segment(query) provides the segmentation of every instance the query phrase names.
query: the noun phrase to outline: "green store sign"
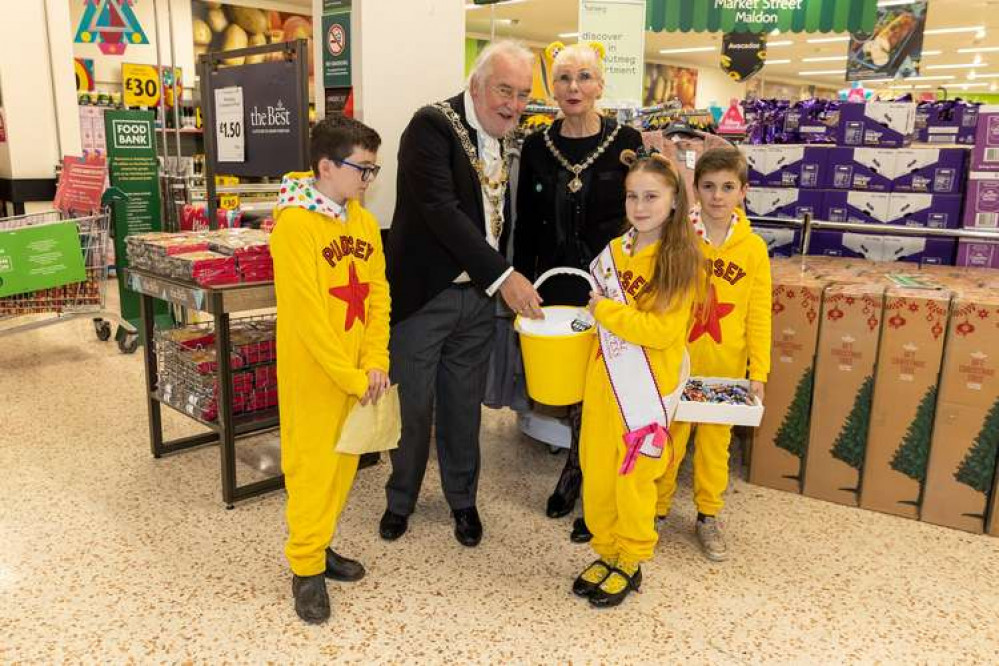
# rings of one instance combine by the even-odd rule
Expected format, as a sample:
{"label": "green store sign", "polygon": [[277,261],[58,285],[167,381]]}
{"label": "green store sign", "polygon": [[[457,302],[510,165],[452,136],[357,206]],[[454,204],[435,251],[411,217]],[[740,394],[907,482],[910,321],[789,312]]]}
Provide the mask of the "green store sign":
{"label": "green store sign", "polygon": [[875,25],[878,0],[647,0],[646,21],[648,30],[659,32],[667,31],[750,32],[767,32],[777,29],[783,32],[871,32]]}

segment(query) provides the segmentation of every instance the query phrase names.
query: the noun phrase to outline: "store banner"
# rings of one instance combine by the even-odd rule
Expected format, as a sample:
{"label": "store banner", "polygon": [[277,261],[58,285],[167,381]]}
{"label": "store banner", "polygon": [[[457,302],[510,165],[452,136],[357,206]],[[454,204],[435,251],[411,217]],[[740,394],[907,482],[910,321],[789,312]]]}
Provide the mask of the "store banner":
{"label": "store banner", "polygon": [[[311,17],[298,13],[241,5],[231,0],[224,2],[191,0],[191,11],[195,57],[208,52],[225,51],[249,47],[295,41],[299,39],[307,39],[310,54],[312,50],[313,29]],[[278,61],[283,57],[281,53],[276,53],[227,58],[223,63],[230,65],[258,64],[267,61]],[[258,0],[248,0],[248,4],[259,5],[305,5],[302,10],[307,12],[311,2],[262,2]]]}
{"label": "store banner", "polygon": [[[309,162],[303,148],[302,132],[309,130],[299,126],[299,119],[304,101],[297,93],[298,63],[282,61],[223,68],[212,74],[212,89],[240,88],[242,92],[243,125],[240,131],[243,137],[243,159],[226,161],[223,155],[218,155],[218,173],[240,176],[278,176],[291,171],[301,170]],[[220,148],[225,145],[216,128]]]}
{"label": "store banner", "polygon": [[922,52],[928,4],[928,0],[914,0],[907,3],[878,7],[876,24],[872,32],[853,32],[848,52],[847,81],[861,81],[873,79],[904,78],[918,75]]}
{"label": "store banner", "polygon": [[[154,112],[107,109],[104,113],[106,132],[109,178],[111,187],[118,195],[113,204],[115,251],[122,317],[134,322],[139,316],[139,296],[126,287],[123,268],[127,268],[126,237],[133,234],[161,230],[161,205],[159,179],[159,165],[156,150]],[[163,303],[162,312],[167,312]]]}
{"label": "store banner", "polygon": [[351,63],[351,0],[324,0],[324,13],[322,18],[323,38],[323,62],[324,84],[326,88],[343,88],[352,86]]}
{"label": "store banner", "polygon": [[85,281],[86,277],[84,261],[78,226],[73,221],[24,227],[0,232],[0,297],[26,293]]}
{"label": "store banner", "polygon": [[769,32],[777,28],[782,32],[853,32],[874,30],[878,0],[647,0],[646,25],[648,30],[659,32],[667,31],[724,32]]}
{"label": "store banner", "polygon": [[645,32],[644,28],[645,6],[643,0],[579,0],[579,42],[600,42],[605,48],[605,85],[603,100],[607,106],[615,107],[632,106],[637,107],[641,105],[643,93]]}
{"label": "store banner", "polygon": [[647,84],[645,89],[643,106],[651,106],[668,102],[675,99],[679,101],[684,109],[694,109],[696,105],[696,100],[698,81],[698,70],[694,68],[687,68],[648,62],[645,66],[645,80]]}
{"label": "store banner", "polygon": [[733,81],[740,82],[751,78],[762,70],[766,59],[766,36],[758,33],[725,33],[723,37],[721,56],[721,67]]}
{"label": "store banner", "polygon": [[100,210],[102,197],[108,177],[107,165],[103,157],[98,157],[88,160],[78,157],[69,156],[64,157],[53,205],[58,210],[66,214],[88,215],[95,214]]}

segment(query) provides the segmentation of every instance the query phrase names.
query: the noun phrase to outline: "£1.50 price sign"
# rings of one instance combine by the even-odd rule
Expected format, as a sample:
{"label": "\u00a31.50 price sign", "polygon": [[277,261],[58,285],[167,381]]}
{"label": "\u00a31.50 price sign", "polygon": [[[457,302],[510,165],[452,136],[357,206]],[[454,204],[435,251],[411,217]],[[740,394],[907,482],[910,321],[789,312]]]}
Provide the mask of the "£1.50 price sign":
{"label": "\u00a31.50 price sign", "polygon": [[215,136],[217,144],[217,161],[221,163],[243,163],[245,159],[245,141],[243,103],[243,89],[238,86],[215,89]]}

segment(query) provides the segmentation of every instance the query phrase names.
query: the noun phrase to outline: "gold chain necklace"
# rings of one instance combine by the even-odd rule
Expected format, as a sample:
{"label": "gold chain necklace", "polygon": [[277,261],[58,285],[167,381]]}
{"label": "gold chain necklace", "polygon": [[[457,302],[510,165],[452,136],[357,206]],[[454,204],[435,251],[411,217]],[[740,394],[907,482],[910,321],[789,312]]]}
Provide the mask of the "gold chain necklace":
{"label": "gold chain necklace", "polygon": [[618,123],[610,134],[594,152],[584,161],[575,165],[571,164],[555,146],[551,137],[554,128],[554,124],[544,132],[544,140],[549,150],[562,166],[574,175],[573,179],[568,182],[568,190],[572,193],[577,193],[583,186],[580,174],[589,167],[602,155],[615,139],[621,127]]}
{"label": "gold chain necklace", "polygon": [[485,195],[492,207],[489,223],[495,239],[499,240],[503,230],[504,221],[502,213],[506,189],[509,177],[510,146],[506,147],[500,175],[497,180],[491,180],[486,176],[483,160],[479,159],[477,149],[472,143],[470,136],[459,116],[447,102],[440,102],[432,105],[448,119],[469,159],[471,164],[477,175]]}

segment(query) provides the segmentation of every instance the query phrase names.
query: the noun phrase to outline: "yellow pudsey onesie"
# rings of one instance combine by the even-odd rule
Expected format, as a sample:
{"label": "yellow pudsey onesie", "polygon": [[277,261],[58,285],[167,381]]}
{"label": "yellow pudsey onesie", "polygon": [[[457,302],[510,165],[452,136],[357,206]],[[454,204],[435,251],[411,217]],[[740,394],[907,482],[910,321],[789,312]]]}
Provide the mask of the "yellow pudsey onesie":
{"label": "yellow pudsey onesie", "polygon": [[[688,341],[692,376],[747,378],[766,382],[770,367],[771,329],[771,272],[766,243],[752,231],[743,211],[736,208],[728,237],[720,247],[712,246],[700,218],[700,211],[696,207],[691,210],[691,219],[701,238],[703,252],[708,262],[710,282],[705,302],[696,306]],[[731,426],[703,424],[696,427],[694,462],[694,498],[699,513],[716,516],[723,506],[723,495],[728,485],[728,467]],[[676,487],[677,465],[658,480],[659,492],[657,515],[668,515]],[[678,455],[683,457],[689,437],[690,427],[675,429],[675,443]]]}
{"label": "yellow pudsey onesie", "polygon": [[[613,391],[597,338],[589,362],[584,396],[580,450],[580,461],[584,479],[583,490],[584,519],[593,535],[591,546],[605,562],[621,558],[635,564],[650,559],[658,538],[654,525],[657,492],[655,480],[664,474],[672,459],[667,450],[660,459],[639,455],[633,470],[625,475],[618,474],[626,453],[624,438],[626,428]],[[645,347],[659,388],[664,395],[672,392],[678,384],[691,311],[692,293],[676,298],[666,311],[641,311],[635,305],[635,297],[651,279],[659,242],[629,257],[622,248],[622,238],[617,238],[610,245],[621,282],[627,296],[628,305],[603,299],[594,312],[597,323],[624,340]]]}
{"label": "yellow pudsey onesie", "polygon": [[318,575],[326,569],[325,550],[332,538],[357,470],[358,456],[335,453],[334,449],[349,411],[368,389],[368,369],[389,370],[388,352],[390,299],[379,227],[374,217],[353,199],[343,208],[317,192],[311,172],[287,174],[283,182],[269,247],[273,256],[277,302],[277,350],[282,466],[287,490],[287,516],[289,535],[285,551],[293,572],[300,576]]}

